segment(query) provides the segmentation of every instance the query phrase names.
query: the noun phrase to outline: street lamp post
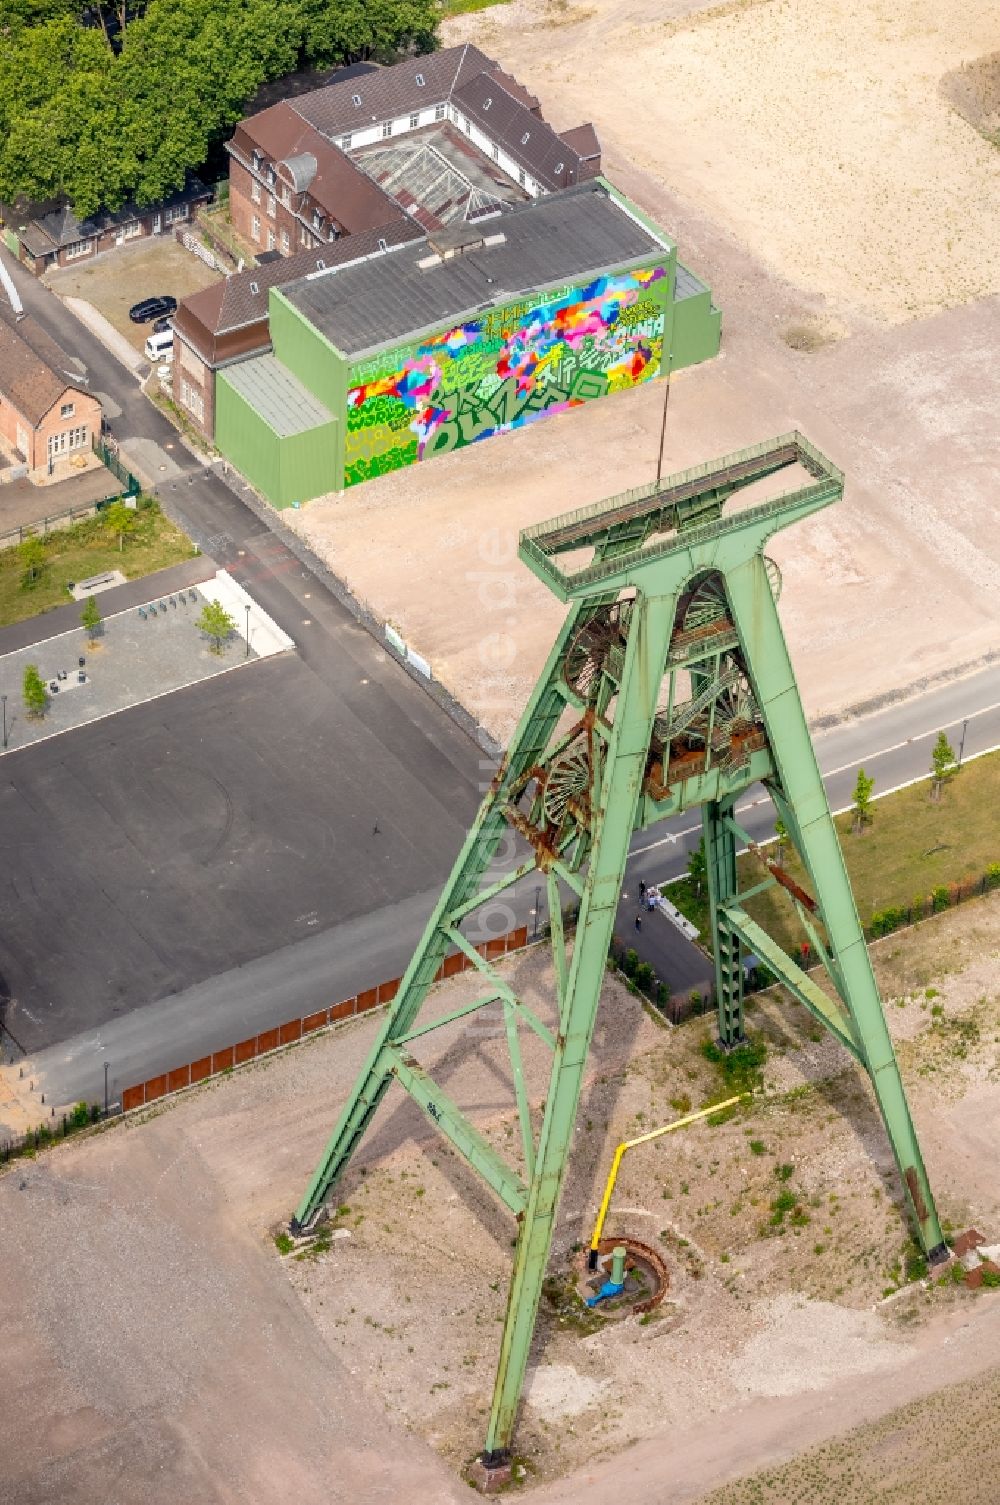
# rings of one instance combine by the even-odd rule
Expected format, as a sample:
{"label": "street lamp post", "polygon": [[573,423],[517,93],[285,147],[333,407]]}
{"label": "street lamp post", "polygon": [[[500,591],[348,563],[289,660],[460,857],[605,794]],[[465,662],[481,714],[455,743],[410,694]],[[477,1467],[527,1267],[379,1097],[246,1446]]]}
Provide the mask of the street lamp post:
{"label": "street lamp post", "polygon": [[533,939],[537,939],[540,903],[541,887],[537,886],[535,890],[534,923],[533,921]]}
{"label": "street lamp post", "polygon": [[962,766],[967,727],[969,717],[963,720],[958,760],[958,768]]}
{"label": "street lamp post", "polygon": [[249,645],[250,615],[251,608],[250,604],[245,604],[246,618],[246,636],[245,657],[248,658],[249,654]]}
{"label": "street lamp post", "polygon": [[109,1109],[109,1062],[104,1062],[104,1111],[105,1119],[108,1115]]}
{"label": "street lamp post", "polygon": [[8,744],[7,719],[6,714],[7,694],[2,694],[0,700],[2,700],[3,720],[3,747],[6,751]]}

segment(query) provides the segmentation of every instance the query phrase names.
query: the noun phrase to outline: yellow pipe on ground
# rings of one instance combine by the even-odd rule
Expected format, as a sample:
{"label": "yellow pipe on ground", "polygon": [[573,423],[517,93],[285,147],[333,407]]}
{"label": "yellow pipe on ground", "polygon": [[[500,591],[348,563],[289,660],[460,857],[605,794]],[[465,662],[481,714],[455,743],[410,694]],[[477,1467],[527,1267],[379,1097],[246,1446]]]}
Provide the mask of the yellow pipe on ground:
{"label": "yellow pipe on ground", "polygon": [[711,1105],[633,1139],[621,1142],[615,1150],[601,1205],[590,1244],[589,1268],[596,1268],[600,1241],[623,1156],[627,1150],[656,1139],[735,1105],[751,1096],[748,1092]]}

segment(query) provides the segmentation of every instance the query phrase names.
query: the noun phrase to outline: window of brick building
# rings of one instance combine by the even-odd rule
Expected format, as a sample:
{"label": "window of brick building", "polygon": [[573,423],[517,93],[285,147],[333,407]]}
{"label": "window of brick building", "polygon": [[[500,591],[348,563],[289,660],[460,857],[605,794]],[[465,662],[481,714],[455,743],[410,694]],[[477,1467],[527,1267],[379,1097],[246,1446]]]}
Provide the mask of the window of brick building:
{"label": "window of brick building", "polygon": [[261,184],[254,178],[251,182],[251,197],[253,202],[257,203],[261,203]]}
{"label": "window of brick building", "polygon": [[410,128],[416,128],[419,124],[420,118],[418,113],[411,113],[409,117],[409,124]]}
{"label": "window of brick building", "polygon": [[64,256],[68,260],[74,259],[88,254],[94,249],[94,243],[93,239],[83,239],[65,248]]}
{"label": "window of brick building", "polygon": [[269,227],[267,234],[267,249],[271,250],[275,249],[276,243],[276,235],[274,230]]}
{"label": "window of brick building", "polygon": [[75,415],[75,404],[72,402],[68,402],[61,405],[60,412],[60,416],[63,418],[69,418]]}
{"label": "window of brick building", "polygon": [[251,228],[252,237],[255,241],[259,241],[261,236],[261,222],[259,216],[255,215],[252,217]]}
{"label": "window of brick building", "polygon": [[435,108],[435,120],[440,121],[446,119],[447,108],[445,104],[438,104]]}
{"label": "window of brick building", "polygon": [[290,239],[288,229],[282,229],[281,234],[281,248],[283,253],[287,255],[290,249]]}
{"label": "window of brick building", "polygon": [[391,136],[393,129],[393,121],[383,121],[381,128],[381,134],[383,138]]}
{"label": "window of brick building", "polygon": [[189,383],[186,379],[182,378],[180,386],[181,403],[199,419],[204,419],[204,397],[200,390]]}
{"label": "window of brick building", "polygon": [[351,148],[352,137],[349,133],[340,138],[340,146],[345,152]]}
{"label": "window of brick building", "polygon": [[275,217],[276,213],[276,200],[274,195],[269,195],[267,205],[267,214],[271,217]]}

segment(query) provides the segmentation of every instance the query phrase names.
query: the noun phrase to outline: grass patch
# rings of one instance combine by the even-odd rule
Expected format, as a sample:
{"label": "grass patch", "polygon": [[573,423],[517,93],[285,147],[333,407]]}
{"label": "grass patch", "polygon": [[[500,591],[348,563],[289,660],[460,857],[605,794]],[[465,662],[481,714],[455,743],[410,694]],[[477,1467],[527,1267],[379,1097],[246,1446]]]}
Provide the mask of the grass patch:
{"label": "grass patch", "polygon": [[117,538],[109,532],[99,515],[68,528],[38,536],[45,557],[36,579],[26,585],[24,566],[16,546],[0,551],[0,626],[5,626],[43,613],[72,601],[67,582],[76,582],[112,569],[120,569],[128,579],[136,579],[191,558],[193,547],[186,535],[163,514],[158,504],[151,500],[141,503],[136,515],[136,527],[119,552]]}
{"label": "grass patch", "polygon": [[[1000,860],[1000,754],[991,754],[964,765],[960,772],[945,784],[939,801],[931,802],[929,780],[874,802],[872,824],[861,837],[852,833],[850,813],[836,818],[835,822],[862,924],[867,926],[875,912],[928,900],[937,888],[947,891],[949,884],[978,879],[991,864]],[[747,901],[747,912],[791,952],[804,937],[781,888],[773,888]],[[786,845],[781,863],[793,879],[809,891],[811,886],[794,852]],[[759,864],[748,853],[738,859],[741,886],[749,886],[763,875]],[[675,894],[686,886],[678,883],[669,889],[671,900],[688,913]]]}
{"label": "grass patch", "polygon": [[496,5],[508,3],[508,0],[436,0],[441,19],[445,20],[458,15],[478,12]]}

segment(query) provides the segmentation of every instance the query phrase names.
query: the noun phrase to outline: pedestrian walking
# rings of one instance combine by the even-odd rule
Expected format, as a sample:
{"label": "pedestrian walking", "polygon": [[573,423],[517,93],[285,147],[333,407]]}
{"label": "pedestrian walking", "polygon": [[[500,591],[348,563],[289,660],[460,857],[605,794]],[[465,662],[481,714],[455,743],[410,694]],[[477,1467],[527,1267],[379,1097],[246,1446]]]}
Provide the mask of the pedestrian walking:
{"label": "pedestrian walking", "polygon": [[635,927],[636,931],[641,931],[642,925],[641,915],[637,912],[635,919]]}
{"label": "pedestrian walking", "polygon": [[640,880],[639,885],[639,891],[640,897],[644,897],[646,893],[647,886],[644,880]]}

